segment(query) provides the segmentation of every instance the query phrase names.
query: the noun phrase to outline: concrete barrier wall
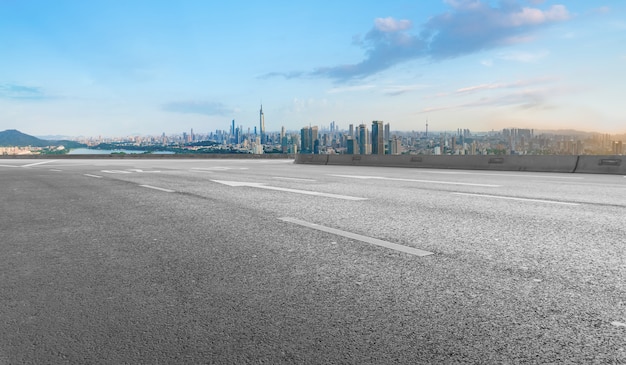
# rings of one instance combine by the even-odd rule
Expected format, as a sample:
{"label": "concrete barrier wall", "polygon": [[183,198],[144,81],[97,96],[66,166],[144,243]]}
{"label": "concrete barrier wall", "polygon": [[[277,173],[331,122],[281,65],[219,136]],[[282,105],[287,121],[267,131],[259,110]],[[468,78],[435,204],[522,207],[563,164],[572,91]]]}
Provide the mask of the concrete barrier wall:
{"label": "concrete barrier wall", "polygon": [[540,155],[534,156],[506,155],[437,155],[352,155],[268,154],[257,155],[251,154],[99,154],[87,155],[0,155],[0,159],[295,159],[296,164],[401,167],[447,169],[487,170],[502,171],[519,171],[602,174],[615,174],[626,175],[626,156],[616,155],[592,156],[588,155],[574,156]]}
{"label": "concrete barrier wall", "polygon": [[[514,171],[557,172],[574,172],[578,156],[528,156],[508,155],[504,156],[486,155],[466,155],[462,156],[436,155],[329,155],[326,164],[331,165],[376,166],[451,169]],[[297,158],[296,163],[301,163]]]}
{"label": "concrete barrier wall", "polygon": [[607,156],[580,156],[575,172],[580,173],[605,174],[619,174],[626,175],[626,156],[618,155],[609,155]]}
{"label": "concrete barrier wall", "polygon": [[331,156],[329,155],[324,155],[304,154],[298,154],[295,159],[295,163],[300,164],[326,165],[328,161],[328,156]]}

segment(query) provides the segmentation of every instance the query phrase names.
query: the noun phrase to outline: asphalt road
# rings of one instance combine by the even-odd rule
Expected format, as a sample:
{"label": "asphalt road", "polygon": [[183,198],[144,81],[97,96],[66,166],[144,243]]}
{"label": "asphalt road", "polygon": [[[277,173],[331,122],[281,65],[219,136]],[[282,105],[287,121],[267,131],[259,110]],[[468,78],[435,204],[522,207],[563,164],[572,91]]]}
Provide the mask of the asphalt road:
{"label": "asphalt road", "polygon": [[87,363],[335,364],[532,363],[626,364],[626,180],[625,176],[297,165],[279,160],[0,160],[0,364]]}

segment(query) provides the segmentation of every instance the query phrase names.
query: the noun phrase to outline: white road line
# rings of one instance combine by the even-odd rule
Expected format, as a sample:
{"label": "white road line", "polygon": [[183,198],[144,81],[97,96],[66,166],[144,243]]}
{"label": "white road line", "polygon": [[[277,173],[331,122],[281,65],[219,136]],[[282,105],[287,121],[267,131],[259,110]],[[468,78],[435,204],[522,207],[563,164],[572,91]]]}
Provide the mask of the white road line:
{"label": "white road line", "polygon": [[21,166],[13,165],[0,165],[0,167],[8,167],[12,168],[19,167]]}
{"label": "white road line", "polygon": [[563,202],[556,201],[537,199],[522,198],[512,197],[481,194],[465,193],[455,192],[454,195],[460,195],[469,196],[482,197],[498,199],[511,200],[519,201],[536,202],[554,204],[577,206],[581,204],[577,203]]}
{"label": "white road line", "polygon": [[50,171],[56,172],[60,172],[63,170],[57,169],[50,169]]}
{"label": "white road line", "polygon": [[293,181],[311,182],[315,182],[317,180],[309,179],[298,178],[284,177],[271,177],[274,179],[286,180]]}
{"label": "white road line", "polygon": [[122,170],[102,170],[100,171],[104,173],[117,174],[130,174],[133,172]]}
{"label": "white road line", "polygon": [[412,182],[427,183],[441,184],[452,185],[473,186],[484,187],[501,187],[501,185],[488,184],[468,183],[455,182],[445,181],[421,180],[416,179],[394,178],[375,176],[368,176],[346,175],[338,175],[332,174],[328,176],[331,176],[348,178],[361,179],[383,180],[394,181]]}
{"label": "white road line", "polygon": [[433,255],[435,253],[385,241],[378,239],[349,232],[316,224],[288,217],[281,217],[280,220],[313,229],[337,235],[371,244],[418,256],[422,257],[423,256]]}
{"label": "white road line", "polygon": [[521,171],[519,174],[514,174],[500,173],[502,174],[494,173],[465,172],[447,171],[427,171],[419,170],[420,173],[440,174],[457,175],[466,175],[489,176],[516,177],[533,178],[558,179],[564,179],[583,180],[585,177],[560,176],[545,175],[547,176],[539,175],[529,175]]}
{"label": "white road line", "polygon": [[250,168],[244,167],[240,167],[234,168],[236,167],[230,167],[217,166],[213,167],[194,167],[190,169],[195,170],[215,170],[219,171],[236,170],[247,170]]}
{"label": "white road line", "polygon": [[102,176],[89,174],[83,174],[84,176],[96,178],[102,178]]}
{"label": "white road line", "polygon": [[23,165],[20,167],[30,167],[39,165],[49,163],[57,161],[55,160],[48,160],[50,161],[45,161]]}
{"label": "white road line", "polygon": [[128,171],[142,173],[159,173],[162,171],[156,170],[146,171],[139,169],[127,169]]}
{"label": "white road line", "polygon": [[229,181],[215,180],[210,181],[234,187],[252,187],[262,189],[280,191],[309,195],[327,197],[346,200],[358,201],[363,200],[367,200],[367,198],[356,197],[352,196],[342,195],[327,193],[312,191],[295,189],[285,188],[279,187],[267,186],[261,183]]}
{"label": "white road line", "polygon": [[138,185],[142,187],[143,187],[160,191],[171,193],[175,192],[176,191],[164,188],[157,187],[149,185]]}

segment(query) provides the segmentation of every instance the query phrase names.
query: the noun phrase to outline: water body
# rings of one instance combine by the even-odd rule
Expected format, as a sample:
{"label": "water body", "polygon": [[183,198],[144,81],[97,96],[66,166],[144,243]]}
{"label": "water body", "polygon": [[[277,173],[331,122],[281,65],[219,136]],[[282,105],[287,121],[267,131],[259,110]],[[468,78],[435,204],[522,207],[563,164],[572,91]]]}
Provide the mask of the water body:
{"label": "water body", "polygon": [[[100,150],[84,148],[76,148],[78,149],[73,149],[67,154],[72,155],[83,155],[106,154],[121,153],[132,154],[142,154],[147,151],[127,150],[123,149],[109,150]],[[175,154],[174,152],[168,151],[155,151],[150,154]]]}
{"label": "water body", "polygon": [[82,155],[105,154],[119,153],[134,154],[141,154],[147,151],[127,150],[122,149],[116,150],[100,150],[84,148],[76,148],[78,149],[73,149],[67,154],[72,155]]}

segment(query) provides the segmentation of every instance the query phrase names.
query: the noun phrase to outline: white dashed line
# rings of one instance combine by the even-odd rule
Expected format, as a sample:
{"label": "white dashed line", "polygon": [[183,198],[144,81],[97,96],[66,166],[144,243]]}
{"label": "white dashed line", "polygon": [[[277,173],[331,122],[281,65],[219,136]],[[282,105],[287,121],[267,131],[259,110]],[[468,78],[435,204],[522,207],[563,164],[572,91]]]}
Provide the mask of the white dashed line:
{"label": "white dashed line", "polygon": [[100,171],[104,173],[115,174],[129,174],[133,173],[131,171],[119,170],[102,170]]}
{"label": "white dashed line", "polygon": [[342,195],[312,191],[295,189],[278,187],[271,186],[267,186],[261,183],[249,182],[226,181],[218,180],[211,180],[211,181],[233,187],[252,187],[254,188],[270,190],[309,195],[325,197],[348,200],[357,201],[363,200],[367,200],[367,198],[358,197]]}
{"label": "white dashed line", "polygon": [[284,177],[271,177],[274,179],[286,180],[293,181],[311,182],[315,182],[317,180],[309,179],[298,178]]}
{"label": "white dashed line", "polygon": [[578,203],[563,202],[548,200],[536,199],[522,198],[502,196],[493,195],[479,194],[467,193],[463,193],[455,192],[454,195],[459,195],[479,197],[492,198],[497,199],[512,200],[519,201],[534,202],[554,204],[576,206],[581,205]]}
{"label": "white dashed line", "polygon": [[55,160],[48,160],[50,161],[45,161],[34,163],[28,164],[26,165],[22,165],[22,167],[30,167],[39,165],[49,163],[57,161]]}
{"label": "white dashed line", "polygon": [[89,174],[84,174],[84,176],[96,178],[102,178],[102,176]]}
{"label": "white dashed line", "polygon": [[379,180],[398,181],[407,182],[430,183],[436,184],[457,185],[467,186],[490,187],[501,187],[501,185],[488,184],[468,183],[455,182],[445,181],[421,180],[416,179],[394,178],[383,177],[377,176],[368,176],[346,175],[328,175],[330,176],[369,180],[367,179],[375,180]]}
{"label": "white dashed line", "polygon": [[138,185],[142,187],[143,187],[160,191],[171,193],[175,192],[176,191],[164,188],[157,187],[149,185]]}
{"label": "white dashed line", "polygon": [[421,257],[431,255],[435,253],[386,241],[341,230],[323,226],[289,217],[278,218],[286,222],[292,223],[309,228],[333,234],[383,247]]}
{"label": "white dashed line", "polygon": [[549,175],[529,175],[526,173],[515,174],[499,173],[491,173],[469,172],[445,171],[425,171],[421,170],[420,173],[440,174],[453,175],[466,175],[489,176],[504,177],[527,178],[532,178],[555,179],[568,179],[581,180],[585,178],[583,177],[559,176]]}

